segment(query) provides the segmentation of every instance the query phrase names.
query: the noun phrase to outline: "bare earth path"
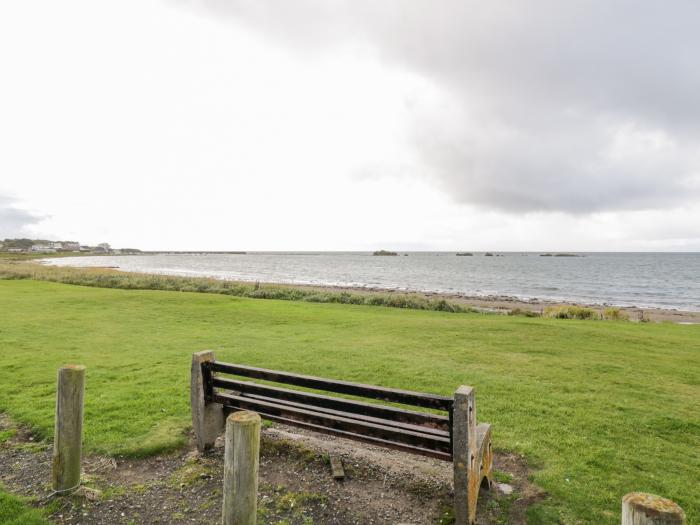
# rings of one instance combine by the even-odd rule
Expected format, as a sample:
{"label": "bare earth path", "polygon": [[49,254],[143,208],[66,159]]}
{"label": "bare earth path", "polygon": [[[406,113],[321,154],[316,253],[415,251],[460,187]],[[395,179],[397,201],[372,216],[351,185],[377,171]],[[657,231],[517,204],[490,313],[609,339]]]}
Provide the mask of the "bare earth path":
{"label": "bare earth path", "polygon": [[[264,430],[260,466],[259,523],[292,525],[325,524],[427,524],[450,523],[451,487],[451,464],[277,425]],[[63,524],[213,524],[220,520],[223,462],[223,451],[220,446],[201,456],[193,447],[168,455],[142,459],[112,458],[91,456],[84,459],[84,485],[98,490],[83,490],[71,497],[52,497],[50,487],[51,445],[35,440],[27,429],[15,427],[8,418],[0,415],[0,431],[14,429],[16,434],[0,446],[0,483],[14,493],[36,498],[35,503],[51,509],[50,521]],[[481,492],[479,524],[523,523],[526,506],[545,496],[527,482],[527,472],[521,459],[510,455],[496,455],[496,469],[511,476],[512,494],[506,495],[508,487]],[[346,472],[345,481],[333,481],[328,464],[328,453],[341,456]]]}

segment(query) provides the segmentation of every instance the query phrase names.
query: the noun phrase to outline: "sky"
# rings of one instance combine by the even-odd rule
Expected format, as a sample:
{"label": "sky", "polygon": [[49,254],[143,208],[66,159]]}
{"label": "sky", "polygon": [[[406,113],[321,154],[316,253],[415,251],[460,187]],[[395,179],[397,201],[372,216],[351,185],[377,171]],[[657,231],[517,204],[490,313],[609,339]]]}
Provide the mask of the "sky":
{"label": "sky", "polygon": [[155,250],[439,250],[700,251],[700,17],[698,1],[556,0],[499,1],[428,0],[121,0],[117,2],[26,0],[0,3],[0,237],[34,237]]}

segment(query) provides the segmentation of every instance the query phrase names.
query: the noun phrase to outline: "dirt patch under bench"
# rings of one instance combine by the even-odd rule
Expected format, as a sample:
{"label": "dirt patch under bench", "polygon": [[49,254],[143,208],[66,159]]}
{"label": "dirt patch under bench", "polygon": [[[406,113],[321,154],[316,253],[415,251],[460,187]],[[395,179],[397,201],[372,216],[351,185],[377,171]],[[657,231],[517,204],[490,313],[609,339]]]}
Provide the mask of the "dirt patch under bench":
{"label": "dirt patch under bench", "polygon": [[[452,467],[450,463],[278,425],[263,428],[260,464],[259,523],[287,525],[336,524],[451,524]],[[140,459],[87,456],[83,463],[83,486],[76,495],[57,497],[50,490],[51,444],[36,441],[28,430],[14,426],[8,418],[0,415],[0,432],[9,430],[10,437],[0,444],[0,483],[11,492],[33,498],[33,505],[47,508],[51,522],[63,524],[212,524],[220,521],[222,493],[223,451],[221,438],[212,451],[200,455],[192,446],[176,453]],[[528,472],[523,459],[514,455],[496,454],[495,465],[498,477],[508,485],[498,484],[490,491],[481,490],[478,524],[523,523],[527,505],[544,498],[543,493],[528,482]],[[328,461],[331,455],[341,457],[346,474],[345,481],[334,481]]]}

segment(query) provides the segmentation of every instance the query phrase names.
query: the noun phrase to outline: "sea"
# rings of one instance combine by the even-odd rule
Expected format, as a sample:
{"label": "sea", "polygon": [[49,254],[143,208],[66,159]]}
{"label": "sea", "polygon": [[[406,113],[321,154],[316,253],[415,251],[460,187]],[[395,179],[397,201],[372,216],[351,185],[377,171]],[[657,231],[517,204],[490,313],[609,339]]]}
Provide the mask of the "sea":
{"label": "sea", "polygon": [[114,267],[124,271],[168,275],[206,277],[239,281],[295,284],[445,293],[484,297],[491,296],[531,300],[535,299],[593,304],[700,311],[700,253],[598,253],[553,254],[516,252],[473,252],[469,255],[452,252],[400,252],[395,256],[377,256],[370,252],[248,252],[239,254],[185,253],[73,257],[46,259],[45,263],[60,266],[93,267]]}

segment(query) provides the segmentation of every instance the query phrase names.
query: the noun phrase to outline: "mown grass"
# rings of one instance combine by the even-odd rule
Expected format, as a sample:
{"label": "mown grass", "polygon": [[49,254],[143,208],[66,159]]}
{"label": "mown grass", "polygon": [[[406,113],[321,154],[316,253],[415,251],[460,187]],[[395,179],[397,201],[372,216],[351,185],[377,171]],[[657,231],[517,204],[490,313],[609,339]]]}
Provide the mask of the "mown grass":
{"label": "mown grass", "polygon": [[24,499],[18,497],[4,492],[0,486],[0,525],[48,525],[48,522],[45,520],[41,511],[31,508]]}
{"label": "mown grass", "polygon": [[493,423],[496,448],[524,454],[535,469],[532,480],[546,490],[550,498],[530,511],[531,523],[619,524],[620,497],[630,491],[646,491],[672,498],[684,507],[691,523],[700,518],[696,481],[700,466],[700,326],[611,322],[603,323],[476,314],[455,315],[441,312],[269,300],[263,301],[219,295],[91,288],[25,280],[0,282],[0,408],[48,438],[52,433],[56,368],[67,362],[79,362],[88,366],[84,443],[88,451],[112,454],[150,454],[183,445],[189,423],[188,378],[191,352],[212,348],[222,360],[400,388],[450,394],[459,383],[477,387],[478,419]]}

